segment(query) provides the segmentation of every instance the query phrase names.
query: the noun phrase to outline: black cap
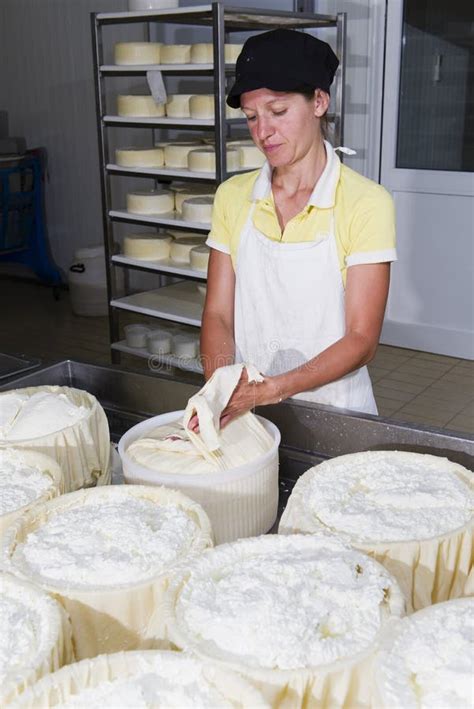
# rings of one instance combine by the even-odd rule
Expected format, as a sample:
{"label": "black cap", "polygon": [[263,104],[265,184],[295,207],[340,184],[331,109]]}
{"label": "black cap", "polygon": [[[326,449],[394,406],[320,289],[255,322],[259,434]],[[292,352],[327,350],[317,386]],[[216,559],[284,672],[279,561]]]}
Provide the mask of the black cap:
{"label": "black cap", "polygon": [[234,108],[240,107],[240,98],[242,93],[265,87],[275,91],[291,91],[318,88],[328,93],[339,63],[337,58],[330,45],[306,33],[287,29],[276,29],[250,37],[245,43],[237,60],[235,81],[227,97],[227,104]]}

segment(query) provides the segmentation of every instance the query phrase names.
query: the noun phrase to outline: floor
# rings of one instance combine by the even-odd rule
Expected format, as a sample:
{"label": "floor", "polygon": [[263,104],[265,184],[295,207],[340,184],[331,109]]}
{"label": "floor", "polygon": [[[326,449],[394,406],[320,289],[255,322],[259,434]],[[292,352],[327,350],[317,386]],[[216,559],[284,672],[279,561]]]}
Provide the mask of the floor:
{"label": "floor", "polygon": [[[369,367],[380,415],[400,420],[474,434],[474,362],[460,359],[400,348],[381,345],[374,360]],[[0,352],[19,353],[50,361],[70,358],[97,363],[110,364],[108,321],[106,317],[80,317],[72,314],[67,291],[61,291],[59,300],[54,299],[51,289],[32,282],[9,278],[0,278],[0,300],[2,304],[0,324]],[[146,360],[126,356],[122,361],[123,365],[139,369],[147,366]],[[138,321],[135,315],[132,321]]]}

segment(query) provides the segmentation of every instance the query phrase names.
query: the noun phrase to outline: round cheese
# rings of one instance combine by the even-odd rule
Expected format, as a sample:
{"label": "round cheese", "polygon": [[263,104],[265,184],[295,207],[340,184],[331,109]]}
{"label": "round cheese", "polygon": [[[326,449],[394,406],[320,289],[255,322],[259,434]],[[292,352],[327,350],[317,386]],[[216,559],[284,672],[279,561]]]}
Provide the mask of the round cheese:
{"label": "round cheese", "polygon": [[125,256],[136,259],[151,260],[157,260],[168,259],[170,252],[170,246],[172,241],[172,237],[166,234],[134,233],[125,236],[123,243],[123,251]]}
{"label": "round cheese", "polygon": [[116,164],[125,167],[160,167],[164,165],[164,153],[162,148],[158,147],[146,149],[139,149],[132,147],[128,147],[119,149],[115,150],[116,160]]}
{"label": "round cheese", "polygon": [[385,649],[378,655],[374,671],[378,696],[372,706],[384,708],[425,709],[439,707],[472,707],[473,691],[474,623],[474,598],[463,598],[457,600],[440,603],[413,614],[401,621],[384,643]]}
{"label": "round cheese", "polygon": [[185,333],[181,333],[173,336],[172,343],[172,350],[174,355],[181,358],[186,359],[197,358],[199,351],[199,336],[197,335]]}
{"label": "round cheese", "polygon": [[225,63],[233,64],[236,63],[238,57],[244,45],[242,44],[225,43],[224,49],[225,57]]}
{"label": "round cheese", "polygon": [[[189,102],[190,112],[191,117],[195,119],[204,119],[209,120],[214,119],[215,115],[214,100],[214,95],[192,95]],[[242,118],[243,114],[240,108],[236,109],[226,105],[225,112],[226,118]]]}
{"label": "round cheese", "polygon": [[150,353],[159,355],[171,353],[172,338],[170,333],[160,329],[155,329],[148,334],[147,341],[147,348]]}
{"label": "round cheese", "polygon": [[210,254],[210,247],[204,244],[193,248],[190,253],[190,263],[192,268],[196,270],[206,271],[208,270],[208,266]]}
{"label": "round cheese", "polygon": [[265,156],[256,145],[245,145],[239,144],[237,148],[239,152],[240,162],[241,167],[250,169],[262,167],[265,162]]}
{"label": "round cheese", "polygon": [[162,214],[174,211],[174,198],[172,192],[165,190],[145,190],[143,191],[135,191],[127,194],[127,211],[131,213],[140,214]]}
{"label": "round cheese", "polygon": [[194,185],[190,185],[184,186],[178,189],[174,190],[175,198],[175,210],[181,214],[182,209],[182,205],[185,200],[188,200],[199,196],[213,199],[215,193],[213,187],[209,185],[201,185],[198,184]]}
{"label": "round cheese", "polygon": [[185,199],[182,203],[182,216],[183,220],[206,223],[211,223],[213,199],[214,197],[202,196]]}
{"label": "round cheese", "polygon": [[163,44],[161,48],[161,64],[185,64],[190,63],[191,57],[191,45],[185,44]]}
{"label": "round cheese", "polygon": [[190,116],[189,101],[192,95],[188,94],[172,94],[174,95],[169,95],[165,107],[167,117],[184,118],[189,118]]}
{"label": "round cheese", "polygon": [[163,117],[165,114],[164,104],[157,104],[151,95],[118,95],[117,100],[117,107],[118,115],[124,117]]}
{"label": "round cheese", "polygon": [[[189,170],[199,172],[215,172],[216,168],[216,154],[214,148],[196,148],[198,149],[191,150],[188,155],[188,166]],[[227,164],[227,171],[229,172],[238,170],[240,167],[240,158],[238,150],[235,148],[231,148],[226,152]]]}
{"label": "round cheese", "polygon": [[150,329],[146,326],[138,323],[136,324],[130,324],[125,326],[124,329],[126,339],[126,343],[129,347],[138,348],[142,348],[146,347],[147,343],[147,337],[150,331]]}
{"label": "round cheese", "polygon": [[19,390],[0,394],[0,441],[21,441],[40,438],[57,432],[74,425],[87,418],[91,412],[87,406],[75,404],[65,391],[56,393],[48,391],[40,390],[28,395],[27,390]]}
{"label": "round cheese", "polygon": [[206,64],[213,63],[213,43],[199,43],[191,45],[191,53],[190,57],[191,63],[196,64]]}
{"label": "round cheese", "polygon": [[61,606],[40,589],[32,585],[5,573],[0,573],[0,706],[5,706],[28,685],[46,674],[60,668],[64,663],[72,662],[73,656],[69,625]]}
{"label": "round cheese", "polygon": [[187,237],[184,237],[180,239],[173,241],[170,248],[170,258],[177,263],[190,263],[190,250],[196,246],[196,239]]}
{"label": "round cheese", "polygon": [[116,65],[147,65],[160,63],[160,49],[161,43],[149,42],[121,42],[115,44],[114,51],[114,60]]}
{"label": "round cheese", "polygon": [[192,150],[197,149],[195,148],[201,144],[198,142],[178,142],[170,143],[164,146],[164,162],[167,167],[176,168],[188,168],[188,153]]}

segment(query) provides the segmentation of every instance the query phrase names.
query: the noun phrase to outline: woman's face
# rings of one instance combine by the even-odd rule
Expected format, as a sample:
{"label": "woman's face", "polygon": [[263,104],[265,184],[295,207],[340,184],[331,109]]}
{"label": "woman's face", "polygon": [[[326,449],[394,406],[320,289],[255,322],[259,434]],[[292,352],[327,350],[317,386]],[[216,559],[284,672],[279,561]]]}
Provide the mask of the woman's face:
{"label": "woman's face", "polygon": [[246,116],[251,136],[255,143],[264,153],[272,167],[286,166],[295,163],[306,155],[311,147],[320,137],[320,118],[327,110],[329,97],[324,92],[317,90],[314,99],[310,100],[298,93],[275,91],[263,88],[241,94],[241,107]]}

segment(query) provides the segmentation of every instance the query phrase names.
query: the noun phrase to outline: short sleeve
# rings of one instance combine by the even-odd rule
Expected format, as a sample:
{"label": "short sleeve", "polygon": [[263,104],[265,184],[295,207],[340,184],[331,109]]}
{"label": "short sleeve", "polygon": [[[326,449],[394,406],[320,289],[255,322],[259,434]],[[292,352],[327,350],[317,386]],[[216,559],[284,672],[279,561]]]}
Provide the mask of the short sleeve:
{"label": "short sleeve", "polygon": [[383,186],[374,183],[368,191],[358,202],[350,224],[349,237],[349,247],[346,257],[346,266],[384,262],[397,261],[395,226],[395,212],[393,200],[391,196]]}
{"label": "short sleeve", "polygon": [[210,247],[227,254],[231,254],[231,233],[228,210],[229,205],[228,190],[226,183],[222,183],[218,188],[215,195],[213,204],[211,228],[206,244]]}

